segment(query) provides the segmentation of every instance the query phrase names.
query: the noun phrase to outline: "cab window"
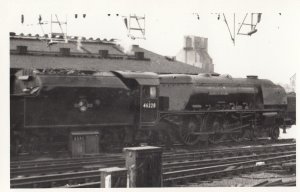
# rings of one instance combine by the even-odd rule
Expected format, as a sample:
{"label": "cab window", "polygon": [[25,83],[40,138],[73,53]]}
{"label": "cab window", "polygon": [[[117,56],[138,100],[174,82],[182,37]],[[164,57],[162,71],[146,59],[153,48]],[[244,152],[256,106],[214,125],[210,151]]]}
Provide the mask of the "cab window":
{"label": "cab window", "polygon": [[157,88],[154,86],[144,86],[143,89],[143,97],[146,98],[155,99],[157,96]]}

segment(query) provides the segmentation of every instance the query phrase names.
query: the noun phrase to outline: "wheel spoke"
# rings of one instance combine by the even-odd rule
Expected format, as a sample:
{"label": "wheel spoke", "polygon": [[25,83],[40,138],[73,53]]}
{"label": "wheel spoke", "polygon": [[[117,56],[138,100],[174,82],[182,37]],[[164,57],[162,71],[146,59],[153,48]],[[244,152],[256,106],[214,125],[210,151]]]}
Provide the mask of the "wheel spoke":
{"label": "wheel spoke", "polygon": [[183,143],[187,145],[193,145],[197,144],[200,139],[200,137],[192,134],[201,130],[198,128],[200,127],[195,119],[191,118],[188,121],[183,124],[184,125],[180,127],[180,132],[181,138]]}
{"label": "wheel spoke", "polygon": [[272,140],[277,140],[279,136],[280,133],[279,128],[280,127],[273,127],[271,128],[271,132],[270,136]]}
{"label": "wheel spoke", "polygon": [[190,136],[189,135],[186,135],[185,140],[186,143],[191,143],[189,142]]}
{"label": "wheel spoke", "polygon": [[213,144],[215,144],[221,142],[223,140],[223,136],[221,132],[224,130],[224,119],[220,116],[215,115],[211,115],[210,117],[209,115],[207,122],[208,120],[207,127],[209,131],[214,131],[215,133],[209,136],[208,141]]}

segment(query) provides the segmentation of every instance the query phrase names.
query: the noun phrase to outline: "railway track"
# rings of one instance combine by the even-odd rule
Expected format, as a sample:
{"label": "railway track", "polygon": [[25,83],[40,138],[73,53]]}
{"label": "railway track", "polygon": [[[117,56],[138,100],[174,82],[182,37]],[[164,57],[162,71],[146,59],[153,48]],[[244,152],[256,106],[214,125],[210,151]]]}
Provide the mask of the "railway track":
{"label": "railway track", "polygon": [[[65,159],[38,161],[13,162],[10,168],[11,174],[11,178],[20,177],[46,174],[55,173],[61,173],[71,171],[89,170],[92,169],[115,166],[124,166],[124,158],[122,154],[116,154],[107,156],[103,155],[94,157],[90,157],[70,159]],[[262,153],[273,150],[275,145],[269,146],[257,146],[249,148],[250,147],[239,147],[226,149],[205,151],[201,150],[195,150],[187,152],[167,152],[163,154],[163,161],[165,162],[194,160],[205,159],[220,157],[224,158],[224,157],[245,155],[253,153]],[[293,148],[295,146],[292,144],[281,144],[276,146],[276,150],[284,150],[289,147]]]}
{"label": "railway track", "polygon": [[[172,149],[179,150],[198,151],[202,149],[203,150],[212,149],[220,147],[235,147],[239,145],[244,145],[242,146],[248,145],[255,146],[255,145],[278,144],[290,143],[295,142],[295,139],[280,139],[276,141],[271,140],[268,138],[257,138],[257,139],[253,141],[248,140],[238,141],[240,142],[235,142],[231,140],[225,140],[222,142],[215,144],[211,144],[207,145],[203,143],[199,143],[198,145],[194,146],[186,146],[178,143],[174,144],[173,143]],[[86,156],[77,158],[71,158],[67,155],[68,151],[62,151],[57,154],[53,154],[51,155],[48,153],[37,155],[20,155],[16,157],[12,157],[11,160],[11,165],[19,166],[23,166],[27,163],[28,164],[33,164],[33,162],[37,162],[37,161],[41,162],[44,160],[36,160],[43,156],[47,158],[48,156],[48,159],[44,161],[49,161],[53,162],[54,160],[49,160],[49,158],[54,158],[57,162],[61,161],[62,162],[68,160],[73,161],[77,159],[82,159],[86,158],[86,159],[102,157],[108,157],[113,156],[117,153],[121,153],[122,152],[122,148],[117,148],[119,149],[115,149],[116,153],[110,152],[105,153],[101,153],[101,155]],[[171,153],[169,149],[165,149],[166,153]],[[163,145],[157,145],[160,147],[164,148],[167,146]]]}
{"label": "railway track", "polygon": [[[180,170],[176,171],[166,172],[163,174],[164,180],[164,184],[167,186],[172,186],[182,183],[193,182],[199,180],[206,180],[212,178],[220,178],[226,176],[240,173],[244,173],[248,171],[256,171],[260,170],[265,167],[272,165],[277,164],[284,162],[288,160],[292,160],[296,159],[296,152],[294,152],[280,155],[280,153],[271,155],[270,154],[260,155],[255,158],[250,160],[246,159],[238,162],[224,163],[217,165],[213,165],[197,168]],[[257,165],[257,162],[264,162],[261,165]]]}
{"label": "railway track", "polygon": [[[223,175],[236,173],[264,167],[271,164],[284,162],[296,158],[295,150],[296,146],[294,142],[291,144],[286,144],[265,146],[245,147],[225,150],[199,151],[171,153],[163,153],[163,171],[164,185],[169,186],[189,180],[193,181],[198,178],[202,178],[216,175]],[[81,165],[90,163],[90,161],[83,162],[78,158],[78,162],[76,162],[71,166],[77,166],[81,168],[69,168],[65,170],[63,167],[68,167],[68,164],[64,164],[62,160],[59,161],[61,166],[58,166],[57,162],[50,166],[43,169],[44,164],[40,164],[34,168],[37,170],[31,173],[33,174],[38,174],[25,177],[20,177],[20,167],[12,172],[13,177],[11,179],[11,188],[28,188],[71,187],[100,187],[100,174],[97,166],[91,168],[92,170],[83,170]],[[108,157],[106,158],[107,162],[110,166],[117,166],[124,167],[124,159],[117,155],[111,157],[116,161],[112,161]],[[27,166],[22,167],[24,172],[29,172],[34,169],[26,163]],[[259,161],[265,162],[265,166],[256,166],[252,165]],[[60,169],[61,173],[51,173],[51,169],[55,168]],[[235,168],[224,172],[224,169],[234,166]],[[91,158],[83,158],[87,160]]]}
{"label": "railway track", "polygon": [[267,180],[261,183],[255,185],[252,187],[275,187],[290,186],[296,186],[296,181],[283,182],[282,179],[278,179],[280,180],[273,181],[269,181]]}
{"label": "railway track", "polygon": [[[99,155],[87,156],[86,156],[74,158],[69,158],[67,157],[63,158],[51,159],[47,158],[43,160],[43,159],[32,159],[24,158],[27,160],[17,160],[11,161],[10,166],[11,168],[28,167],[32,166],[32,167],[48,165],[53,165],[66,164],[76,162],[80,162],[96,159],[110,159],[122,157],[122,154],[118,153],[117,154],[111,153],[103,153]],[[228,148],[233,149],[241,148],[249,145],[253,146],[257,146],[269,144],[278,144],[292,143],[295,141],[292,139],[285,139],[279,140],[275,143],[273,141],[269,140],[262,139],[255,142],[256,143],[250,142],[243,142],[243,146],[236,146],[236,143],[233,145],[229,143],[225,144],[226,148],[225,150],[228,150]],[[219,144],[218,145],[204,146],[198,146],[193,148],[189,147],[188,148],[184,147],[175,149],[181,152],[185,150],[194,153],[195,151],[200,152],[204,152],[205,154],[208,149],[211,152],[220,151],[224,150],[224,148],[220,149],[215,149]],[[175,151],[170,151],[166,150],[165,149],[164,154],[173,154],[174,152]],[[224,147],[224,144],[220,145]]]}
{"label": "railway track", "polygon": [[[249,172],[259,171],[268,167],[269,166],[281,164],[282,162],[295,161],[296,155],[292,154],[290,155],[285,155],[279,156],[260,159],[249,161],[243,161],[230,163],[211,166],[190,170],[179,170],[181,171],[163,173],[163,186],[166,187],[191,186],[191,184],[200,183],[210,181],[213,179],[219,179],[223,177],[231,176]],[[69,188],[94,188],[100,187],[101,183],[100,181],[93,181],[95,182],[63,186]],[[260,185],[263,186],[296,186],[296,182],[286,182],[288,183],[280,182],[272,183],[266,185]],[[257,166],[256,162],[261,160],[266,162],[266,164]],[[232,167],[233,166],[236,168],[226,170],[226,168]],[[171,174],[176,177],[167,178]]]}

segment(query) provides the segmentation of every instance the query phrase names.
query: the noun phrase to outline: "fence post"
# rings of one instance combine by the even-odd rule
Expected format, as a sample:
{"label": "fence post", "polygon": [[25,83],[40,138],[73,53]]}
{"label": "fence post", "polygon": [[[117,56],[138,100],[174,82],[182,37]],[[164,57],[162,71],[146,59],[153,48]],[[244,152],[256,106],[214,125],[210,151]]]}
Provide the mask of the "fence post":
{"label": "fence post", "polygon": [[124,148],[123,151],[125,154],[127,173],[127,187],[162,187],[162,148],[158,147],[148,146],[144,146],[142,147],[134,147]]}
{"label": "fence post", "polygon": [[106,168],[100,169],[101,175],[101,188],[126,188],[127,174],[127,170],[126,168],[112,167],[110,168]]}

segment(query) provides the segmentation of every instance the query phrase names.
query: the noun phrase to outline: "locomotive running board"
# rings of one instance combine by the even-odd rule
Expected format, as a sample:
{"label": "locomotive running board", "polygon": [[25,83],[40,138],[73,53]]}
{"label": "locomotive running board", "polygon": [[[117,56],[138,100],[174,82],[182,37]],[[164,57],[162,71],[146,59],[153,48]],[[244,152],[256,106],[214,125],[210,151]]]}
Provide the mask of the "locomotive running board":
{"label": "locomotive running board", "polygon": [[191,115],[195,114],[195,115],[199,114],[210,113],[222,113],[227,112],[225,113],[232,112],[248,113],[259,112],[265,113],[268,112],[275,112],[277,113],[284,110],[280,110],[276,109],[277,110],[271,109],[263,109],[251,110],[247,109],[243,110],[229,110],[225,109],[227,110],[208,110],[190,111],[160,111],[160,114],[163,115]]}

